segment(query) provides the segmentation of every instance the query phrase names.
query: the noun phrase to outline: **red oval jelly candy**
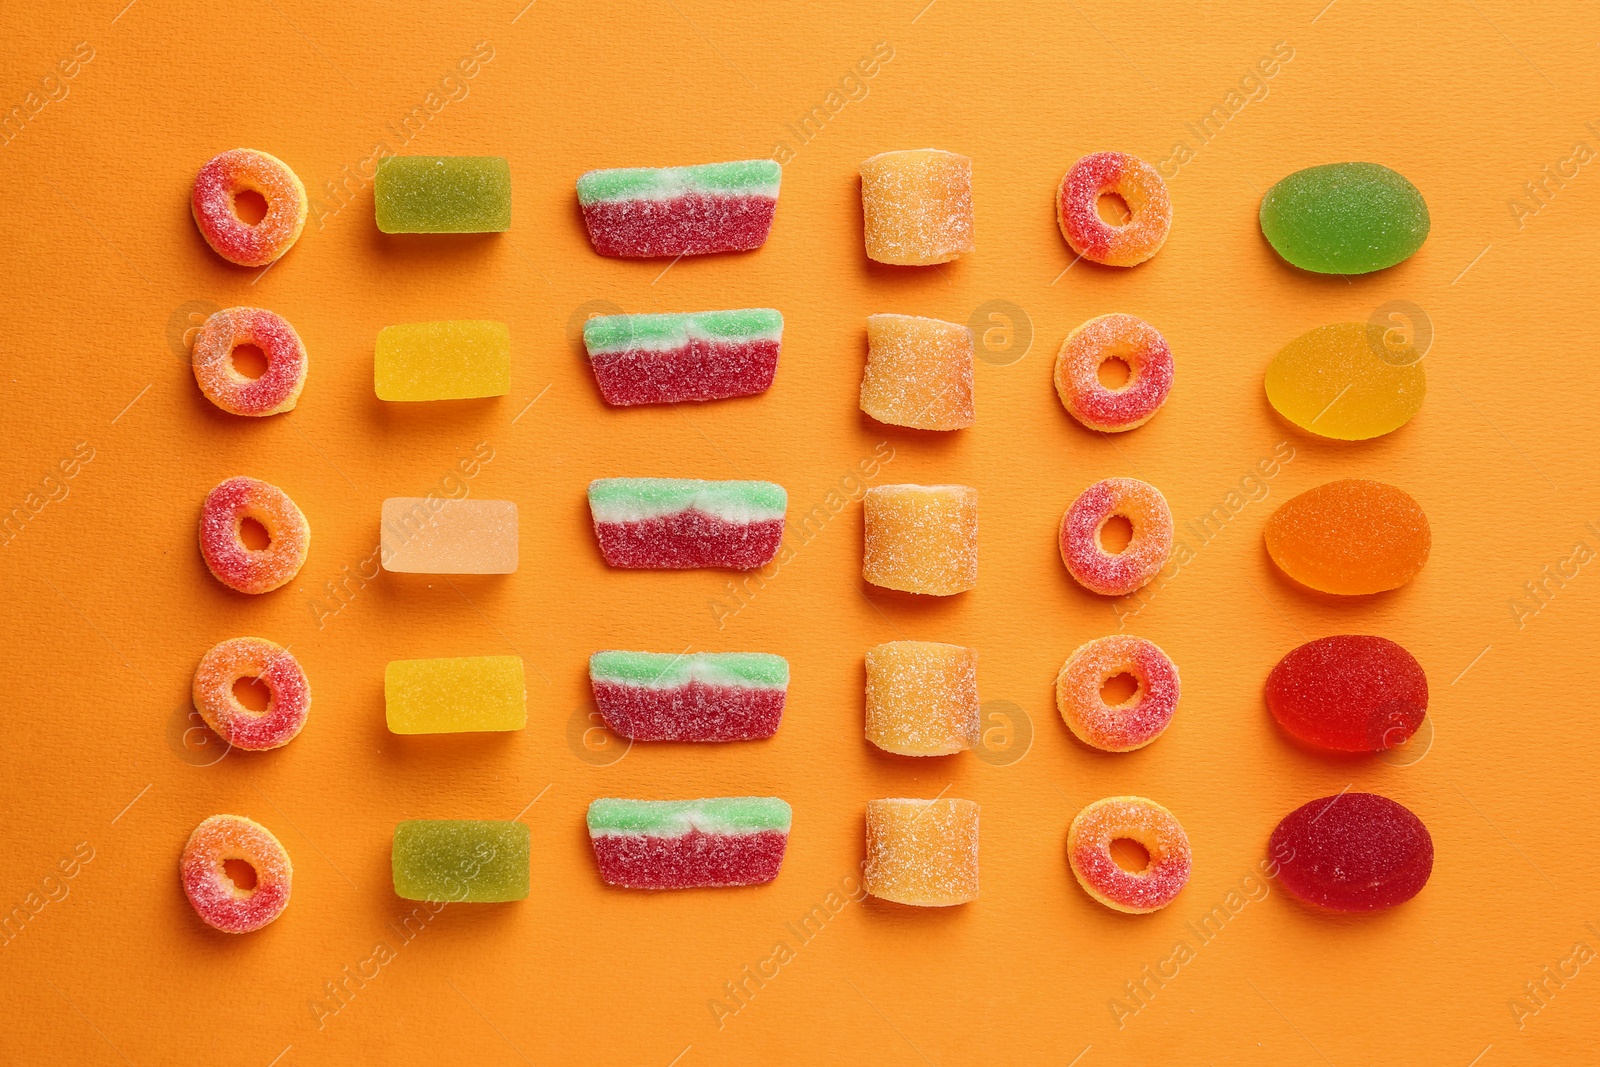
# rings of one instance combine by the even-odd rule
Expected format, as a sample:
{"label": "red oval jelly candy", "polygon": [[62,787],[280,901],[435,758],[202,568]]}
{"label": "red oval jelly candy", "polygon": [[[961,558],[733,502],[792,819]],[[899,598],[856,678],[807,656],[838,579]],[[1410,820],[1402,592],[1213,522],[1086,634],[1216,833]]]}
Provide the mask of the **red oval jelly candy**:
{"label": "red oval jelly candy", "polygon": [[1346,752],[1378,752],[1404,743],[1421,726],[1428,704],[1428,681],[1419,663],[1400,645],[1378,636],[1340,635],[1309,642],[1288,653],[1270,672],[1266,685],[1266,701],[1273,715],[1288,733],[1311,745]]}
{"label": "red oval jelly candy", "polygon": [[1280,864],[1279,877],[1286,890],[1303,901],[1329,909],[1352,912],[1379,910],[1403,903],[1419,893],[1430,877],[1434,853],[1431,837],[1419,818],[1399,803],[1374,794],[1349,792],[1310,802],[1287,815],[1272,832],[1268,852]]}

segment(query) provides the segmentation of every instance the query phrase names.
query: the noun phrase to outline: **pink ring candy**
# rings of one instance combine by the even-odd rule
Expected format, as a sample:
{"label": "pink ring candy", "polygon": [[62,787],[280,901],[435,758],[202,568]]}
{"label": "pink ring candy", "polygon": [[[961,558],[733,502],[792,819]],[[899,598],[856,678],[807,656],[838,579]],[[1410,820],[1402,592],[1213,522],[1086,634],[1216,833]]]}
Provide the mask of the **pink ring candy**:
{"label": "pink ring candy", "polygon": [[[1164,496],[1153,486],[1133,478],[1112,478],[1095,483],[1084,490],[1064,515],[1060,528],[1060,551],[1067,569],[1078,582],[1092,592],[1110,596],[1126,595],[1147,584],[1161,570],[1172,550],[1174,524]],[[1109,520],[1120,515],[1132,525],[1132,539],[1122,552],[1110,553],[1102,546],[1100,533]]]}
{"label": "pink ring candy", "polygon": [[[292,864],[286,850],[269,830],[248,818],[222,813],[205,819],[192,833],[180,857],[180,877],[186,896],[203,922],[226,933],[247,933],[261,928],[275,920],[287,906],[292,888]],[[230,860],[243,860],[254,869],[256,879],[254,887],[243,890],[228,875],[225,864]]]}
{"label": "pink ring candy", "polygon": [[[192,355],[193,370],[201,391],[216,406],[235,415],[260,417],[294,409],[307,377],[308,361],[305,346],[291,325],[275,312],[249,307],[233,307],[213,313],[197,333]],[[246,343],[258,346],[266,357],[267,368],[259,378],[252,379],[239,372],[232,361],[233,350]]]}
{"label": "pink ring candy", "polygon": [[[1146,797],[1116,796],[1093,802],[1079,812],[1068,831],[1068,862],[1083,888],[1096,901],[1115,910],[1133,914],[1151,913],[1168,905],[1185,886],[1191,873],[1192,853],[1186,833],[1172,812]],[[1141,871],[1128,871],[1118,865],[1111,852],[1113,842],[1123,839],[1136,841],[1149,852],[1149,864]]]}
{"label": "pink ring candy", "polygon": [[[1170,659],[1154,642],[1120,633],[1090,641],[1073,651],[1057,678],[1057,701],[1060,714],[1075,736],[1092,747],[1109,752],[1128,752],[1150,744],[1167,728],[1176,709],[1180,694],[1178,671]],[[1104,683],[1121,674],[1129,674],[1137,684],[1136,692],[1127,700],[1109,706],[1101,696]]]}
{"label": "pink ring candy", "polygon": [[[1081,257],[1109,266],[1130,267],[1148,260],[1162,247],[1170,230],[1172,207],[1166,186],[1156,169],[1135,156],[1118,152],[1097,152],[1078,159],[1064,176],[1057,197],[1058,223],[1067,242]],[[1132,216],[1126,224],[1114,226],[1104,221],[1098,213],[1098,200],[1107,193],[1121,196]]]}
{"label": "pink ring candy", "polygon": [[[1079,422],[1090,429],[1107,432],[1128,431],[1148,421],[1162,406],[1172,385],[1174,369],[1173,354],[1161,334],[1136,316],[1118,313],[1094,317],[1073,330],[1062,345],[1055,367],[1055,385],[1063,405]],[[1099,380],[1099,366],[1111,359],[1123,361],[1130,372],[1126,384],[1112,389]]]}
{"label": "pink ring candy", "polygon": [[[199,536],[201,552],[209,569],[220,582],[240,592],[258,594],[275,590],[291,580],[305,562],[311,530],[302,512],[280,488],[258,479],[240,476],[225,480],[208,493],[202,508]],[[266,531],[270,543],[261,550],[250,549],[241,538],[244,520],[256,520]]]}
{"label": "pink ring candy", "polygon": [[[285,163],[268,153],[250,149],[237,149],[223,152],[206,163],[197,174],[191,198],[191,210],[200,232],[212,249],[229,262],[245,266],[266,266],[282,256],[297,241],[308,215],[309,203],[303,183]],[[234,199],[245,191],[258,193],[267,203],[266,215],[256,223],[247,223],[238,215]]]}
{"label": "pink ring candy", "polygon": [[[193,703],[209,727],[233,747],[253,751],[273,749],[288,743],[299,733],[307,718],[311,701],[310,685],[299,663],[291,653],[273,642],[257,637],[238,637],[221,642],[205,653],[196,670],[192,686]],[[247,678],[259,679],[270,693],[267,708],[259,713],[246,708],[234,693],[234,683]]]}

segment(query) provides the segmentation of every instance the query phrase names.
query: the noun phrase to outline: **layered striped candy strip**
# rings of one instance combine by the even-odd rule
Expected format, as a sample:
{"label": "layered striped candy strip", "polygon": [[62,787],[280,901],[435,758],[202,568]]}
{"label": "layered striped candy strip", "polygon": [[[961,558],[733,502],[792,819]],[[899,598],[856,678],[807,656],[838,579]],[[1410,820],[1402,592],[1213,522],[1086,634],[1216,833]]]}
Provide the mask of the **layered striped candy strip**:
{"label": "layered striped candy strip", "polygon": [[678,801],[649,801],[607,798],[594,800],[588,810],[588,829],[601,875],[608,884],[637,889],[671,889],[754,885],[773,881],[781,868],[792,818],[790,804],[776,797],[735,797]]}
{"label": "layered striped candy strip", "polygon": [[773,382],[780,350],[783,324],[782,314],[772,309],[745,309],[694,313],[597,316],[584,325],[584,344],[605,403],[618,406],[712,400],[763,393]]}
{"label": "layered striped candy strip", "polygon": [[783,487],[764,481],[708,481],[689,479],[614,478],[591,481],[588,495],[596,533],[603,556],[610,566],[635,569],[758,568],[775,558],[783,535],[787,495]]}
{"label": "layered striped candy strip", "polygon": [[596,703],[610,731],[633,740],[694,741],[735,741],[768,738],[776,732],[784,710],[789,674],[788,662],[780,656],[761,653],[714,653],[672,654],[604,650],[590,657],[590,676]]}
{"label": "layered striped candy strip", "polygon": [[577,180],[577,194],[592,243],[599,254],[620,257],[669,257],[756,249],[766,241],[775,211],[782,170],[773,160],[760,159],[672,168],[628,168],[588,171]]}

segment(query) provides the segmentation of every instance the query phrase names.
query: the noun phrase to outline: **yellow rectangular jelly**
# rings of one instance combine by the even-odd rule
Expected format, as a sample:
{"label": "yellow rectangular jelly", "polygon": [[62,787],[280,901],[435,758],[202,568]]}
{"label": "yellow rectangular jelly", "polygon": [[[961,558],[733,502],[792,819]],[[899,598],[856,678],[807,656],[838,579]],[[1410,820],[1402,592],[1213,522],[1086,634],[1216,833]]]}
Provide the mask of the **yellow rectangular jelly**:
{"label": "yellow rectangular jelly", "polygon": [[395,734],[417,734],[506,731],[522,730],[526,723],[526,699],[523,660],[514,655],[391,661],[385,670],[385,704],[388,729]]}
{"label": "yellow rectangular jelly", "polygon": [[499,574],[516,572],[519,563],[517,505],[512,501],[453,499],[431,495],[427,497],[394,497],[382,501],[380,559],[382,568],[390,572],[444,574]]}
{"label": "yellow rectangular jelly", "polygon": [[374,381],[377,398],[388,401],[424,401],[479,398],[506,395],[510,386],[510,338],[508,325],[494,321],[452,320],[387,326],[379,332],[375,348]]}

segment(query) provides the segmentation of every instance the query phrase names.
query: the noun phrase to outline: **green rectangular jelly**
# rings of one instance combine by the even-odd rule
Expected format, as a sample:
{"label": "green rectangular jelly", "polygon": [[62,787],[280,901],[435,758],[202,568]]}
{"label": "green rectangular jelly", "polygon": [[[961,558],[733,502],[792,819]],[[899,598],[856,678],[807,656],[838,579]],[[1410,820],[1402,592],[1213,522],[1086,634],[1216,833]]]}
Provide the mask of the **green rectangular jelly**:
{"label": "green rectangular jelly", "polygon": [[379,161],[374,182],[376,222],[383,233],[475,233],[508,231],[511,224],[511,186],[509,164],[504,157],[430,156],[391,156]]}
{"label": "green rectangular jelly", "polygon": [[396,825],[392,848],[392,873],[395,892],[400,898],[427,901],[487,903],[521,900],[529,895],[530,830],[521,822],[458,820],[407,820]]}

